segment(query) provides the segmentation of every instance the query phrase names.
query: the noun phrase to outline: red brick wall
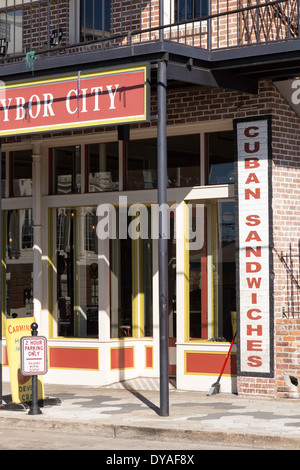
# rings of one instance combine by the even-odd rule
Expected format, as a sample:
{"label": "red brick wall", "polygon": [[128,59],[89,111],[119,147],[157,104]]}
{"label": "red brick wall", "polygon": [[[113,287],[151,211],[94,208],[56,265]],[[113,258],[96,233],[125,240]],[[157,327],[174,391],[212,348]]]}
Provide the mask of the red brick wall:
{"label": "red brick wall", "polygon": [[300,319],[298,318],[294,319],[278,318],[275,323],[276,331],[276,374],[275,378],[277,389],[277,396],[284,398],[299,398],[299,394],[298,381],[300,383],[300,367],[299,363],[300,355]]}
{"label": "red brick wall", "polygon": [[50,21],[48,26],[48,3],[34,4],[32,6],[24,7],[23,14],[23,46],[24,52],[28,52],[31,50],[35,50],[47,49],[48,38],[52,31],[59,28],[62,29],[63,37],[60,45],[66,45],[69,41],[69,0],[60,0],[58,4],[55,2],[50,2],[49,7],[49,15]]}

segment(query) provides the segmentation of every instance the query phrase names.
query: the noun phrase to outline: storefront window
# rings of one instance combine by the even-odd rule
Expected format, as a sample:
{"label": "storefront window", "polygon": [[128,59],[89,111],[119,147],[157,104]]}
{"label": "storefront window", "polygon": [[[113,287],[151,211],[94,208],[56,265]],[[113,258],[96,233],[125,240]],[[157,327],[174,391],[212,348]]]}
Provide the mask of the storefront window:
{"label": "storefront window", "polygon": [[51,150],[50,165],[52,172],[52,180],[50,189],[50,193],[55,194],[61,194],[80,193],[81,189],[81,164],[80,145],[75,147],[67,147],[55,148]]}
{"label": "storefront window", "polygon": [[6,298],[6,316],[12,318],[31,316],[33,315],[33,287],[32,283],[33,277],[33,228],[32,213],[31,209],[24,209],[20,210],[10,210],[4,212],[6,229],[5,260]]}
{"label": "storefront window", "polygon": [[188,318],[189,334],[189,340],[198,340],[231,341],[235,327],[236,303],[235,224],[235,202],[231,200],[221,200],[204,204],[200,203],[187,204],[189,216],[189,247],[187,251],[188,267],[187,275],[188,279],[188,293],[189,314]]}
{"label": "storefront window", "polygon": [[144,307],[144,336],[146,337],[153,336],[153,318],[152,311],[153,313],[152,288],[152,272],[153,274],[152,265],[152,242],[151,238],[150,238],[139,241],[142,245],[142,257],[143,261],[141,266],[143,271],[142,275],[143,277]]}
{"label": "storefront window", "polygon": [[157,187],[157,139],[143,139],[145,140],[129,141],[127,149],[126,176],[126,186],[129,190],[152,189]]}
{"label": "storefront window", "polygon": [[32,154],[31,150],[25,150],[19,151],[11,152],[10,167],[10,193],[12,197],[28,196],[32,196]]}
{"label": "storefront window", "polygon": [[235,241],[236,237],[235,230],[235,202],[223,200],[218,202],[218,229],[217,227],[218,236],[215,257],[215,273],[214,277],[216,298],[217,298],[217,337],[223,340],[231,341],[233,336],[233,331],[235,319],[236,303],[236,286]]}
{"label": "storefront window", "polygon": [[60,208],[56,210],[56,243],[57,285],[56,289],[57,295],[57,313],[58,336],[71,337],[98,337],[98,246],[96,234],[96,208],[90,207],[81,207],[79,208]]}
{"label": "storefront window", "polygon": [[[122,239],[117,232],[117,237],[110,240],[110,284],[111,288],[110,303],[111,338],[126,337],[137,337],[140,327],[140,335],[145,337],[153,335],[152,294],[152,239],[142,231],[146,228],[141,226],[141,230],[144,235],[140,237],[134,238],[130,236],[130,224],[134,223],[134,217],[127,217],[127,225],[128,230],[126,239],[123,232]],[[147,212],[145,224],[150,234],[150,211]],[[117,221],[119,220],[118,210],[116,211]]]}
{"label": "storefront window", "polygon": [[[167,187],[184,187],[198,185],[200,184],[200,137],[198,133],[195,135],[191,135],[171,136],[167,138]],[[127,151],[127,189],[134,189],[136,190],[157,188],[157,139],[145,139],[137,141],[129,141]]]}
{"label": "storefront window", "polygon": [[168,284],[169,306],[169,338],[176,338],[176,242],[174,222],[174,212],[170,210],[169,215],[170,219],[170,235],[168,239]]}
{"label": "storefront window", "polygon": [[109,191],[114,191],[119,189],[119,171],[118,148],[118,142],[114,143],[105,143],[88,145],[87,150],[88,181],[88,192]]}
{"label": "storefront window", "polygon": [[200,137],[197,133],[196,135],[185,135],[168,137],[167,144],[168,187],[185,187],[199,185],[200,183]]}
{"label": "storefront window", "polygon": [[190,241],[189,246],[189,339],[207,339],[208,335],[208,308],[207,297],[208,293],[207,284],[207,246],[206,237],[207,215],[207,210],[203,204],[189,204],[189,224],[190,230],[189,237]]}
{"label": "storefront window", "polygon": [[2,198],[5,197],[6,191],[6,154],[5,152],[3,153],[2,151],[1,156],[1,194]]}
{"label": "storefront window", "polygon": [[208,184],[219,184],[234,183],[234,148],[233,131],[225,131],[223,132],[211,133],[207,135],[208,149]]}
{"label": "storefront window", "polygon": [[110,241],[110,256],[111,278],[111,316],[111,338],[125,337],[129,337],[133,336],[133,302],[132,295],[133,291],[132,268],[132,240],[128,238],[126,239],[114,239]]}

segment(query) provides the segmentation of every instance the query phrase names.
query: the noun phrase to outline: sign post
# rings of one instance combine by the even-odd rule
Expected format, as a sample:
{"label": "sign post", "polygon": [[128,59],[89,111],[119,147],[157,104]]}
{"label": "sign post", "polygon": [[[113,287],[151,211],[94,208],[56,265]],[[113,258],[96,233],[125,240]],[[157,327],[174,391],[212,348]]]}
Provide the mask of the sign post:
{"label": "sign post", "polygon": [[32,337],[21,337],[21,372],[24,376],[28,375],[32,376],[32,403],[28,414],[33,415],[42,414],[38,404],[38,383],[37,379],[38,375],[42,375],[46,374],[48,370],[47,363],[47,341],[45,337],[36,335],[38,326],[37,323],[31,323]]}

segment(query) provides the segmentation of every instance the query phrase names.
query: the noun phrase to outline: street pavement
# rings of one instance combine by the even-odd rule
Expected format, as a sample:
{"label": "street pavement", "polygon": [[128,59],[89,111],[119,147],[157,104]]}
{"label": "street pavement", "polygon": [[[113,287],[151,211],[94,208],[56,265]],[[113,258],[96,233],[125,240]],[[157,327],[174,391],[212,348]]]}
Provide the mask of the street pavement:
{"label": "street pavement", "polygon": [[20,410],[14,410],[4,402],[9,402],[10,384],[3,384],[3,395],[5,399],[0,410],[0,429],[5,428],[50,431],[61,433],[93,435],[123,439],[156,440],[160,442],[173,440],[191,442],[219,442],[225,445],[246,445],[255,448],[274,448],[286,450],[300,449],[300,399],[276,399],[239,396],[221,392],[209,397],[206,392],[188,391],[181,391],[171,387],[169,393],[169,416],[160,416],[160,394],[156,387],[144,386],[139,382],[132,380],[113,387],[100,387],[65,385],[45,385],[45,394],[48,399],[41,407],[42,415],[28,415],[29,408],[25,407]]}

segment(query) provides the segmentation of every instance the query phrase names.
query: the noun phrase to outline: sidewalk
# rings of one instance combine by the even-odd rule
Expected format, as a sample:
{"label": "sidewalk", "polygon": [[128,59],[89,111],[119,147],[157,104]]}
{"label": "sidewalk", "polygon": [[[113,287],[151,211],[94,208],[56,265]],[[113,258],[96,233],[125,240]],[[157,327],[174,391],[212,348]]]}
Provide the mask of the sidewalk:
{"label": "sidewalk", "polygon": [[[260,448],[264,447],[283,449],[300,449],[300,400],[249,398],[224,393],[208,396],[203,392],[187,392],[170,388],[170,413],[168,417],[159,416],[160,399],[158,390],[147,390],[134,380],[123,384],[123,388],[45,385],[46,397],[60,398],[61,404],[41,407],[42,415],[28,416],[28,409],[17,411],[0,410],[0,428],[20,428],[56,431],[78,434],[82,433],[110,437],[166,440],[175,439],[192,441],[213,442],[217,441],[227,444],[249,445]],[[3,384],[3,395],[10,394],[10,384]]]}

